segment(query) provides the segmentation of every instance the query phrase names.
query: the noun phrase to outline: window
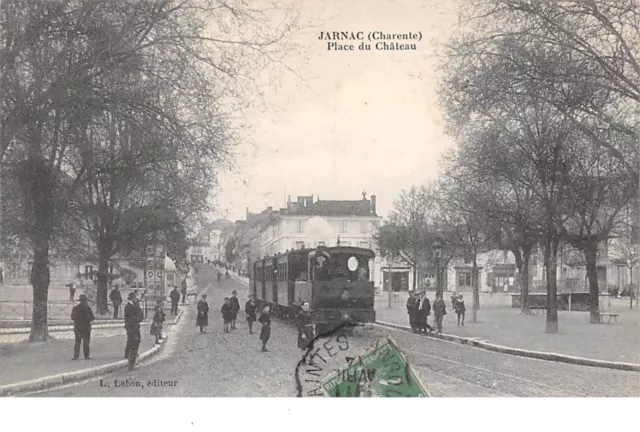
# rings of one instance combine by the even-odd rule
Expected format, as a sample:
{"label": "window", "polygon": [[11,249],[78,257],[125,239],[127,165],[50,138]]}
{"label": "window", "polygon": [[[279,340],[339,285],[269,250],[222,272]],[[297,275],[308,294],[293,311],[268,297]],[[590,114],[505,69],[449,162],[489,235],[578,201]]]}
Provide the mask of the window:
{"label": "window", "polygon": [[340,221],[340,232],[342,233],[346,233],[348,229],[348,221]]}
{"label": "window", "polygon": [[302,241],[296,241],[295,244],[295,248],[298,249],[303,249],[304,247],[304,242]]}
{"label": "window", "polygon": [[323,241],[318,241],[317,244],[318,247],[323,246],[324,246],[327,244]]}
{"label": "window", "polygon": [[297,223],[297,232],[300,233],[304,232],[305,225],[304,220],[298,220]]}
{"label": "window", "polygon": [[471,286],[471,273],[469,272],[457,272],[458,287],[467,287]]}
{"label": "window", "polygon": [[364,248],[369,248],[369,242],[365,241],[361,241],[360,243],[359,241],[359,247]]}
{"label": "window", "polygon": [[360,222],[360,232],[363,233],[367,233],[368,231],[368,222],[364,221]]}
{"label": "window", "polygon": [[341,246],[351,246],[351,242],[347,241],[341,241]]}
{"label": "window", "polygon": [[469,254],[467,253],[465,253],[464,256],[464,262],[465,264],[469,264],[471,263],[471,259]]}

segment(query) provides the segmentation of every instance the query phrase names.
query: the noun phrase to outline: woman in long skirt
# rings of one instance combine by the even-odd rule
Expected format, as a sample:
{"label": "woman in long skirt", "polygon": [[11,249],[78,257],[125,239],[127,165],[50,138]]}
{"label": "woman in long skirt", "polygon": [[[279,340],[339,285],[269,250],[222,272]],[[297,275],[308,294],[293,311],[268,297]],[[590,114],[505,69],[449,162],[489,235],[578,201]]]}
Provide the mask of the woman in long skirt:
{"label": "woman in long skirt", "polygon": [[261,352],[267,352],[266,345],[270,337],[271,331],[271,321],[270,310],[269,306],[265,306],[258,320],[262,325],[260,334],[260,338],[262,342],[262,347]]}
{"label": "woman in long skirt", "polygon": [[303,362],[305,362],[304,355],[308,347],[313,344],[314,332],[312,318],[310,311],[310,303],[306,300],[302,305],[302,310],[296,317],[296,323],[298,330],[298,347],[303,351]]}
{"label": "woman in long skirt", "polygon": [[163,322],[165,321],[165,314],[163,308],[162,300],[157,300],[157,305],[156,305],[152,323],[150,327],[150,334],[155,336],[155,342],[157,345],[162,337]]}
{"label": "woman in long skirt", "polygon": [[206,294],[203,294],[201,300],[197,304],[197,315],[196,326],[200,328],[200,332],[206,332],[206,328],[208,325],[208,316],[209,306],[206,300]]}

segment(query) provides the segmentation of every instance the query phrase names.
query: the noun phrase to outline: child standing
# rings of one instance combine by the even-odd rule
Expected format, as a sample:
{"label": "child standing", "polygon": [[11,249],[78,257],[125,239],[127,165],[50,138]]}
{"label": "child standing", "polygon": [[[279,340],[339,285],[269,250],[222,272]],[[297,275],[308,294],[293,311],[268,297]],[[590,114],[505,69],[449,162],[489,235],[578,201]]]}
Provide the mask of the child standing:
{"label": "child standing", "polygon": [[157,304],[155,308],[153,319],[150,330],[150,334],[155,336],[155,344],[159,344],[160,339],[162,339],[162,333],[163,323],[165,320],[165,314],[163,310],[163,304],[162,300],[157,300]]}
{"label": "child standing", "polygon": [[227,297],[224,298],[224,303],[221,308],[221,312],[223,319],[224,332],[227,333],[229,332],[229,328],[230,324],[232,321],[232,308],[230,303],[230,299]]}
{"label": "child standing", "polygon": [[270,314],[270,310],[269,306],[265,306],[258,320],[262,325],[260,334],[260,338],[262,342],[262,347],[261,352],[267,352],[266,345],[270,337],[271,329],[270,330],[271,319]]}
{"label": "child standing", "polygon": [[457,318],[458,326],[462,325],[463,327],[464,325],[464,321],[466,309],[464,302],[464,299],[462,295],[459,295],[455,304],[455,311],[457,315]]}

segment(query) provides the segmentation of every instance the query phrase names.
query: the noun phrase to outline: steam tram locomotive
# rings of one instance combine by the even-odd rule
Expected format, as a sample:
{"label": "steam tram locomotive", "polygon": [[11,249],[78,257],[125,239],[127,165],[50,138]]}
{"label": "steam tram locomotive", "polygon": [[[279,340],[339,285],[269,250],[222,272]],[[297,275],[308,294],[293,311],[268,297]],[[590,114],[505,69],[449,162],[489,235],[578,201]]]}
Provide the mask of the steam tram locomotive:
{"label": "steam tram locomotive", "polygon": [[375,321],[374,298],[374,285],[370,277],[369,261],[376,257],[372,250],[362,248],[337,246],[294,250],[261,259],[253,263],[253,269],[250,281],[250,289],[256,299],[257,305],[260,309],[269,304],[274,315],[284,318],[293,318],[299,312],[304,301],[309,301],[313,322],[316,326],[317,331],[326,331],[344,323],[366,323]]}

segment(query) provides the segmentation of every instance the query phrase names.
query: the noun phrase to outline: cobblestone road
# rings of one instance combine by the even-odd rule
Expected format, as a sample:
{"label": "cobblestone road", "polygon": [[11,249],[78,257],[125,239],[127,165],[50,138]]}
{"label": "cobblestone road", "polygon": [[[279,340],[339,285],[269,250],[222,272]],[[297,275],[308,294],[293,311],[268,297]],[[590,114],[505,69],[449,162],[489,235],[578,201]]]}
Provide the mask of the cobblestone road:
{"label": "cobblestone road", "polygon": [[[222,297],[229,295],[236,288],[243,304],[247,293],[247,287],[235,281],[224,281],[219,285],[214,282],[207,285],[211,310],[208,333],[200,335],[195,326],[195,307],[191,306],[178,325],[174,327],[162,354],[150,363],[132,372],[118,372],[95,380],[40,394],[46,396],[149,396],[272,396],[291,397],[297,394],[295,371],[302,354],[296,347],[296,331],[291,323],[274,320],[269,352],[261,354],[258,336],[248,334],[246,322],[239,320],[238,329],[228,334],[222,333],[222,322],[219,312]],[[358,355],[382,337],[392,336],[426,385],[433,396],[477,397],[532,396],[639,396],[640,374],[541,361],[495,353],[405,333],[374,328],[361,329],[349,334],[349,352]],[[306,366],[300,371],[305,394],[312,390],[314,383],[303,383],[313,377]],[[324,373],[340,363],[324,367]]]}

